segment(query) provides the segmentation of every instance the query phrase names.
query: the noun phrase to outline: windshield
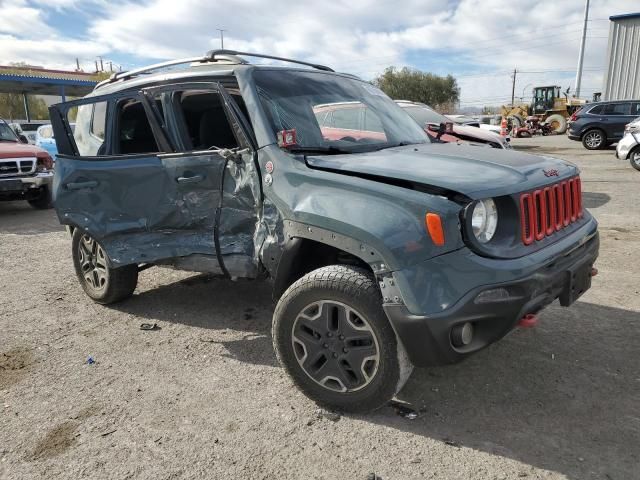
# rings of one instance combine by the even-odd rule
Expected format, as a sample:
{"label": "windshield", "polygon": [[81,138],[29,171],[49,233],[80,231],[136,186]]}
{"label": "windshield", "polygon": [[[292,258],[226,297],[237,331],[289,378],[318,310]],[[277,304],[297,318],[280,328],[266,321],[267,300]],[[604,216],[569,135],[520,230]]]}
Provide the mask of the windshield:
{"label": "windshield", "polygon": [[7,141],[16,142],[19,140],[18,139],[16,135],[9,125],[2,121],[0,121],[0,141]]}
{"label": "windshield", "polygon": [[408,106],[403,109],[420,125],[424,127],[427,124],[434,123],[439,124],[444,122],[445,123],[449,121],[446,117],[425,106]]}
{"label": "windshield", "polygon": [[315,72],[297,72],[264,70],[255,72],[255,81],[260,99],[269,119],[275,136],[281,139],[285,133],[293,132],[286,145],[292,150],[317,150],[322,152],[345,153],[371,151],[394,146],[429,142],[428,137],[411,118],[380,90],[365,82],[340,76]]}

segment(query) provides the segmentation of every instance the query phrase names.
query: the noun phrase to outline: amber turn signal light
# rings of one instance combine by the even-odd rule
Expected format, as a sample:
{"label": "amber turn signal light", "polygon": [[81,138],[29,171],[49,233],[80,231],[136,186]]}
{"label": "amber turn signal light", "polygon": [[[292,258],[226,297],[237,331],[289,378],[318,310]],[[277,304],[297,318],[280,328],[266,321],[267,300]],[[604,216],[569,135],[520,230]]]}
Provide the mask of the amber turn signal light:
{"label": "amber turn signal light", "polygon": [[425,222],[427,230],[433,242],[437,246],[443,246],[445,242],[445,238],[441,219],[439,215],[434,213],[427,213],[425,217]]}

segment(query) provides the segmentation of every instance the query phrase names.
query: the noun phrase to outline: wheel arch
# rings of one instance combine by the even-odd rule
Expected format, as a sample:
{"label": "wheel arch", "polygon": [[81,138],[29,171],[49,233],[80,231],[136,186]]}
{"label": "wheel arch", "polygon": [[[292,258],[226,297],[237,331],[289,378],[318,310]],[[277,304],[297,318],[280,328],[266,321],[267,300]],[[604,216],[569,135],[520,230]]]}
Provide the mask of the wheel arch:
{"label": "wheel arch", "polygon": [[276,302],[290,285],[308,273],[318,268],[337,264],[357,266],[371,272],[375,277],[376,269],[379,270],[380,262],[367,263],[365,255],[357,255],[344,248],[344,244],[337,243],[332,245],[317,239],[299,236],[290,236],[287,240],[283,248],[277,267],[273,283],[273,298]]}

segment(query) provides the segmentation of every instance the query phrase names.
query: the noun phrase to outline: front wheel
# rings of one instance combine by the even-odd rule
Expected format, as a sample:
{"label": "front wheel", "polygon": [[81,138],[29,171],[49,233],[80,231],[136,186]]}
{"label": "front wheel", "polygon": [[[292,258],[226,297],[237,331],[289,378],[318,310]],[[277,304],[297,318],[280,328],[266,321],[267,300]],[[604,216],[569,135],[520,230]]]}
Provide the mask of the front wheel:
{"label": "front wheel", "polygon": [[631,166],[635,169],[639,171],[640,171],[640,147],[637,147],[636,149],[632,151],[629,157]]}
{"label": "front wheel", "polygon": [[279,360],[295,383],[309,398],[326,407],[348,412],[367,412],[385,405],[402,387],[411,373],[412,367],[382,308],[382,300],[377,283],[368,271],[350,266],[334,265],[318,269],[306,275],[290,286],[278,302],[273,319],[273,343]]}
{"label": "front wheel", "polygon": [[49,209],[53,207],[52,195],[49,187],[46,186],[41,188],[40,194],[36,198],[28,200],[28,202],[33,208],[38,209]]}
{"label": "front wheel", "polygon": [[129,265],[117,268],[113,268],[110,264],[107,254],[99,243],[89,235],[76,228],[72,237],[72,252],[75,271],[83,289],[88,296],[96,302],[102,304],[111,304],[122,300],[131,296],[136,288],[138,277],[138,265]]}
{"label": "front wheel", "polygon": [[568,124],[567,125],[567,120],[563,115],[559,114],[554,114],[549,116],[546,120],[547,125],[557,134],[562,134],[566,132]]}

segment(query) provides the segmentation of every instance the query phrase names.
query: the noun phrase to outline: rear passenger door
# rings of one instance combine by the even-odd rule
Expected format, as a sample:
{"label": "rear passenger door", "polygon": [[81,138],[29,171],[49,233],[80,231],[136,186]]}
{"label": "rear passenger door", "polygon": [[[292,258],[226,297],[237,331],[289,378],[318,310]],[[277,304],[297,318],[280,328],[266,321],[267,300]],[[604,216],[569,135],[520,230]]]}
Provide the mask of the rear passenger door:
{"label": "rear passenger door", "polygon": [[[61,223],[80,228],[98,240],[106,250],[113,264],[120,265],[161,262],[197,254],[217,258],[213,232],[220,193],[222,169],[226,161],[219,153],[209,150],[196,155],[185,155],[172,132],[175,127],[172,105],[163,102],[163,98],[145,91],[129,92],[92,97],[51,107],[51,118],[59,148],[54,184],[55,206]],[[71,131],[69,123],[76,119],[75,133]],[[225,233],[228,225],[221,223],[221,234]],[[223,127],[210,125],[214,129]]]}

